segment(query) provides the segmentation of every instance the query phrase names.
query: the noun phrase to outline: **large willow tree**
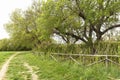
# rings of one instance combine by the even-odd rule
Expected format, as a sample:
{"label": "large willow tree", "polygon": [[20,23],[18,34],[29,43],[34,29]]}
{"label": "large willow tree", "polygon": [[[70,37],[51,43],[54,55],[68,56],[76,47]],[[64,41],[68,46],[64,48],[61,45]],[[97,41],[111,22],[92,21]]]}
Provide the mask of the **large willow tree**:
{"label": "large willow tree", "polygon": [[45,25],[43,26],[48,34],[48,32],[50,32],[56,34],[60,36],[65,40],[67,40],[64,38],[68,37],[72,38],[75,42],[79,40],[83,42],[89,46],[90,46],[91,51],[94,55],[95,51],[94,43],[99,43],[102,39],[102,37],[104,34],[112,29],[119,27],[120,27],[120,18],[119,20],[120,12],[120,0],[48,0],[46,1],[48,2],[44,3],[43,10],[43,17]]}

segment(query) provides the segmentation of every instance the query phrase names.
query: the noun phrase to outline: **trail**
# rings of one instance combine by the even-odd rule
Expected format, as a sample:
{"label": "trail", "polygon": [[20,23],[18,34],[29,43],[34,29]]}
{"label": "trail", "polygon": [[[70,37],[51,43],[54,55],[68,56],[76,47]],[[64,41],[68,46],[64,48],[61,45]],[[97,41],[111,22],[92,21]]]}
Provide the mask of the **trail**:
{"label": "trail", "polygon": [[31,80],[38,80],[38,76],[36,74],[33,70],[33,69],[28,63],[24,63],[24,65],[29,71],[31,75]]}
{"label": "trail", "polygon": [[0,71],[0,80],[4,80],[4,78],[8,69],[8,68],[10,61],[19,53],[17,53],[13,55],[5,62]]}

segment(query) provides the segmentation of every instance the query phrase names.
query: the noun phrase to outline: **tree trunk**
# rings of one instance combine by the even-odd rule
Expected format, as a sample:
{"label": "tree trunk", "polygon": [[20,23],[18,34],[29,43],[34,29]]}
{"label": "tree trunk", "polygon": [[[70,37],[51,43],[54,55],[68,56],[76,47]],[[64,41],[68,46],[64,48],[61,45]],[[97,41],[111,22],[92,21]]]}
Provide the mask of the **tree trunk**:
{"label": "tree trunk", "polygon": [[90,46],[89,44],[90,54],[94,54],[92,55],[96,54],[96,49],[94,45],[94,44],[93,42]]}
{"label": "tree trunk", "polygon": [[88,46],[89,52],[89,54],[93,54],[93,56],[96,52],[96,50],[94,42],[93,43],[92,39],[89,39],[86,46]]}

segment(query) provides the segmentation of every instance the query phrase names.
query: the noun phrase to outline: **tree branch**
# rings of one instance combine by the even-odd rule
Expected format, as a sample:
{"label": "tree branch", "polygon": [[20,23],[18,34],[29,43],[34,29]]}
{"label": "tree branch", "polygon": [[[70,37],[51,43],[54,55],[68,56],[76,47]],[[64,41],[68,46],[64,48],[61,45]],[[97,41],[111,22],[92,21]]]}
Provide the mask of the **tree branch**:
{"label": "tree branch", "polygon": [[65,34],[70,36],[78,40],[80,40],[86,43],[88,42],[85,40],[85,39],[78,36],[72,33],[67,32],[66,34],[65,32]]}
{"label": "tree branch", "polygon": [[[76,40],[80,40],[86,43],[88,42],[83,38],[74,34],[75,33],[65,32],[62,34],[70,36],[76,39]],[[53,33],[60,34],[60,32],[56,27],[53,31]]]}
{"label": "tree branch", "polygon": [[79,10],[79,14],[77,14],[85,20],[86,18],[83,12],[84,11],[80,9],[82,8],[80,8],[78,0],[74,0],[76,1],[76,4]]}
{"label": "tree branch", "polygon": [[116,25],[114,25],[108,28],[102,32],[102,35],[109,31],[110,30],[115,28],[120,27],[120,24]]}
{"label": "tree branch", "polygon": [[79,8],[80,9],[79,12],[78,12],[70,7],[68,6],[67,6],[72,12],[78,14],[78,16],[82,18],[84,21],[86,18],[82,10]]}

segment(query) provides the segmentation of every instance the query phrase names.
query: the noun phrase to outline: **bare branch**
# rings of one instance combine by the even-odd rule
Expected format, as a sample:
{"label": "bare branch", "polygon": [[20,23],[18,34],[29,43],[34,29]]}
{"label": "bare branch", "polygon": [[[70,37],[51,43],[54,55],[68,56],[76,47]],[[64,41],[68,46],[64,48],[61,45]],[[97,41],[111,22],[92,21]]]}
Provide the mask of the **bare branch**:
{"label": "bare branch", "polygon": [[86,43],[88,42],[83,38],[72,33],[66,32],[68,33],[64,33],[67,35],[71,35],[69,36],[76,38],[74,39],[80,40]]}
{"label": "bare branch", "polygon": [[102,32],[102,35],[109,31],[110,30],[115,28],[120,27],[120,24],[116,25],[114,25],[108,28]]}
{"label": "bare branch", "polygon": [[[77,41],[80,40],[86,43],[88,42],[83,38],[74,34],[75,33],[65,32],[62,34],[70,36],[76,39]],[[53,33],[60,34],[60,32],[56,27],[53,31]]]}

